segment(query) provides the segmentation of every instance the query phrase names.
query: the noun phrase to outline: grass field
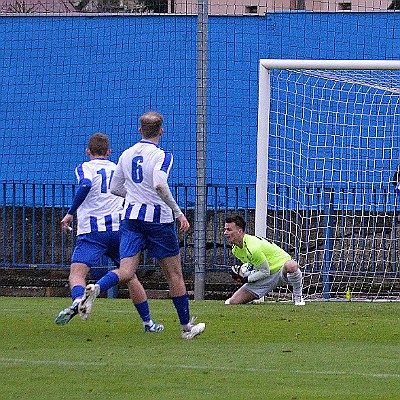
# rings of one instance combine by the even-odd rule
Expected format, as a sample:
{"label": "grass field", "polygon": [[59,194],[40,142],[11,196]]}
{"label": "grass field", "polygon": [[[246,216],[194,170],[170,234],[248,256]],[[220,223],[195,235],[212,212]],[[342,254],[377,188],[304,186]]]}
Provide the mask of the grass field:
{"label": "grass field", "polygon": [[138,316],[129,301],[124,299],[97,299],[90,319],[82,323],[77,317],[64,327],[54,325],[54,318],[60,310],[69,304],[69,299],[55,298],[22,298],[0,297],[0,399],[242,399],[364,399],[400,399],[400,303],[309,303],[304,307],[296,307],[288,303],[268,303],[244,306],[225,306],[222,301],[191,301],[192,314],[207,324],[205,333],[191,341],[182,341],[176,314],[171,302],[167,300],[151,300],[152,316],[159,322],[164,323],[166,330],[160,334],[145,334]]}

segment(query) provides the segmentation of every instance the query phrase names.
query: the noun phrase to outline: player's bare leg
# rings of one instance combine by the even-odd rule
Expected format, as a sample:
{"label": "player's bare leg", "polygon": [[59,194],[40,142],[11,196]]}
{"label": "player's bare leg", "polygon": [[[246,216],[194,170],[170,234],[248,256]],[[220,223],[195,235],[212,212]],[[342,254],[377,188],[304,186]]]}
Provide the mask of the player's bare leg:
{"label": "player's bare leg", "polygon": [[[127,282],[135,276],[136,270],[139,263],[141,254],[139,253],[134,256],[123,258],[120,262],[120,267],[112,271],[111,272],[118,277],[120,283]],[[79,315],[82,320],[86,320],[89,316],[91,312],[93,304],[95,300],[101,292],[100,284],[90,284],[86,286],[83,298],[79,304],[78,309]],[[98,281],[100,282],[106,278],[110,273],[110,272]]]}
{"label": "player's bare leg", "polygon": [[131,257],[126,257],[122,259],[121,259],[119,268],[114,270],[113,272],[115,272],[117,276],[118,275],[120,282],[127,282],[133,278],[133,277],[136,273],[137,268],[140,262],[141,255],[141,251],[135,255]]}
{"label": "player's bare leg", "polygon": [[184,295],[187,291],[183,276],[181,265],[180,254],[178,255],[161,259],[159,261],[163,272],[168,284],[171,297],[175,297]]}
{"label": "player's bare leg", "polygon": [[235,305],[238,304],[245,304],[253,301],[258,298],[254,294],[247,290],[243,287],[241,287],[232,295],[233,296],[226,301],[225,300],[225,304]]}
{"label": "player's bare leg", "polygon": [[205,329],[205,323],[194,323],[197,318],[193,317],[189,320],[190,314],[186,286],[184,280],[182,271],[180,253],[179,255],[164,258],[159,260],[160,264],[169,286],[170,294],[178,314],[182,328],[182,338],[186,340],[190,340],[202,333]]}
{"label": "player's bare leg", "polygon": [[[69,283],[70,283],[71,293],[73,293],[75,287],[75,291],[79,291],[76,288],[85,288],[86,284],[86,277],[89,271],[89,269],[86,264],[80,263],[73,263],[70,268]],[[76,297],[73,301],[72,305],[71,305],[60,312],[55,319],[55,323],[60,326],[67,324],[74,316],[78,314],[78,307],[81,297]]]}

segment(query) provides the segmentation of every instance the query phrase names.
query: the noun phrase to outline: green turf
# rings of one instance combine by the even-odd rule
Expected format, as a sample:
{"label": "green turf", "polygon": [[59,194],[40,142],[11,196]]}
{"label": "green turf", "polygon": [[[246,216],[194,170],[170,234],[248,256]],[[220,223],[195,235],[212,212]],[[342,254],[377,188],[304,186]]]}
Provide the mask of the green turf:
{"label": "green turf", "polygon": [[54,324],[54,318],[60,310],[69,304],[69,300],[60,298],[22,298],[0,297],[0,399],[186,399],[287,399],[291,400],[334,399],[400,399],[400,303],[309,303],[304,307],[296,307],[288,303],[268,303],[244,306],[225,306],[222,301],[191,301],[192,313],[208,324],[205,333],[191,341],[182,341],[176,314],[171,302],[166,300],[150,300],[153,317],[166,326],[162,334],[145,334],[138,316],[127,299],[96,299],[91,317],[84,323],[76,316],[67,326],[59,327]]}

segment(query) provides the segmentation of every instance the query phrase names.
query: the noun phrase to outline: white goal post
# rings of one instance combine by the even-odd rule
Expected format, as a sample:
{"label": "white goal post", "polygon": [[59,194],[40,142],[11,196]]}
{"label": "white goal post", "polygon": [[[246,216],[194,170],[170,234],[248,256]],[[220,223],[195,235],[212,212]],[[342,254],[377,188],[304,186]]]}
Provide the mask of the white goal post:
{"label": "white goal post", "polygon": [[400,60],[313,60],[261,59],[259,65],[259,91],[255,231],[257,235],[268,237],[286,249],[305,267],[306,297],[369,299],[400,300],[400,271],[396,262],[400,248],[397,210],[399,199],[395,194],[391,179],[400,161]]}

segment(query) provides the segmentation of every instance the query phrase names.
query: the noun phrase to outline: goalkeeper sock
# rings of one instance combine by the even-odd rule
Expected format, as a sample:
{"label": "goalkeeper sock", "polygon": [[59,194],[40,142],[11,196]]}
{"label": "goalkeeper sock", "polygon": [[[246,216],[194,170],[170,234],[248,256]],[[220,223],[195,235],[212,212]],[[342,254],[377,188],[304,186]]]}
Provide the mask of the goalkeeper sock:
{"label": "goalkeeper sock", "polygon": [[106,291],[119,283],[119,279],[118,275],[114,272],[110,271],[99,280],[96,282],[100,287],[100,292],[102,292]]}
{"label": "goalkeeper sock", "polygon": [[139,304],[135,304],[135,306],[144,324],[151,322],[151,318],[149,306],[147,300],[145,300],[145,301]]}
{"label": "goalkeeper sock", "polygon": [[289,283],[293,288],[293,292],[296,296],[298,295],[302,296],[302,273],[300,269],[297,269],[297,271],[293,273],[287,273],[287,278]]}
{"label": "goalkeeper sock", "polygon": [[189,322],[190,319],[189,302],[187,293],[181,296],[173,297],[171,297],[171,298],[175,307],[177,311],[181,326],[186,326]]}

